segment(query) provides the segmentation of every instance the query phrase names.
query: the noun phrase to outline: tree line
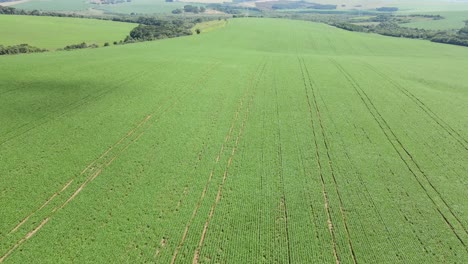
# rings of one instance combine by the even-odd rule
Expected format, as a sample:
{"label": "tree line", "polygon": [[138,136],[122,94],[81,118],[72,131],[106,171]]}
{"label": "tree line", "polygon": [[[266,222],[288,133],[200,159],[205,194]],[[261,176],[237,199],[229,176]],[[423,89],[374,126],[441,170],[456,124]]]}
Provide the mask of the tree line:
{"label": "tree line", "polygon": [[88,18],[87,16],[79,15],[72,13],[62,13],[47,11],[32,10],[30,11],[21,9],[13,8],[15,7],[1,6],[0,4],[0,14],[9,15],[22,15],[39,16],[43,16],[64,17],[69,17],[84,18]]}
{"label": "tree line", "polygon": [[358,25],[347,22],[331,23],[333,26],[350,31],[373,33],[388,36],[421,39],[429,40],[433,42],[464,46],[468,46],[468,22],[466,22],[465,27],[455,32],[436,30],[430,30],[414,28],[401,27],[395,22],[390,21],[388,22],[383,22],[375,26],[371,25],[366,26]]}
{"label": "tree line", "polygon": [[128,43],[144,41],[148,41],[160,39],[171,38],[183,36],[192,35],[191,27],[195,24],[191,23],[188,23],[182,20],[155,20],[150,24],[141,24],[134,28],[130,33],[125,39],[122,43]]}
{"label": "tree line", "polygon": [[195,14],[204,13],[206,10],[206,8],[202,6],[201,7],[190,5],[185,5],[182,10],[181,8],[173,10],[172,13],[173,14],[191,13]]}
{"label": "tree line", "polygon": [[6,46],[0,45],[0,55],[10,55],[28,53],[34,53],[47,52],[48,50],[35,47],[31,46],[27,44],[18,44],[20,45]]}

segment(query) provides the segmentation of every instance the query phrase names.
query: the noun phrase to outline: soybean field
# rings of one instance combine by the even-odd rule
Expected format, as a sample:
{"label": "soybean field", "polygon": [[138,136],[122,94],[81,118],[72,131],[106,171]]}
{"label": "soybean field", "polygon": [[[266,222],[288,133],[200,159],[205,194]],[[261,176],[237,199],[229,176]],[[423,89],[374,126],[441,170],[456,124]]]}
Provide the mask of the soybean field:
{"label": "soybean field", "polygon": [[229,20],[225,26],[211,32],[180,38],[95,49],[0,57],[0,263],[370,263],[467,263],[468,249],[468,48],[340,30],[323,24],[291,20],[241,18]]}

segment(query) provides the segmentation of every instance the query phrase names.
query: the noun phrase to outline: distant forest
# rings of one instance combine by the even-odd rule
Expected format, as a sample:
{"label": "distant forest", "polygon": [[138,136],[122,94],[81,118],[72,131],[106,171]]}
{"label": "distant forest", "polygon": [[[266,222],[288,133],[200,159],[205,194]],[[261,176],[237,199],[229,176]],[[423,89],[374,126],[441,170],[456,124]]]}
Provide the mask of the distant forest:
{"label": "distant forest", "polygon": [[466,22],[464,27],[454,33],[447,31],[430,30],[414,28],[402,27],[398,24],[392,21],[386,21],[388,22],[383,22],[375,26],[370,25],[368,26],[363,26],[345,22],[337,23],[332,23],[333,26],[350,31],[364,32],[371,33],[375,33],[387,36],[411,38],[430,40],[430,41],[435,42],[456,45],[468,47],[468,21]]}

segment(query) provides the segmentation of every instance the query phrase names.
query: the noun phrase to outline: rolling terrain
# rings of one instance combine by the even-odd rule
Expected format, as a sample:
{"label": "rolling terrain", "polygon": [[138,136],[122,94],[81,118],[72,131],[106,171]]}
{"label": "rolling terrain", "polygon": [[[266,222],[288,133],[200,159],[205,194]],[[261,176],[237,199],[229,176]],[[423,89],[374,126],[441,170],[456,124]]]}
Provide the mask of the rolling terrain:
{"label": "rolling terrain", "polygon": [[50,17],[43,17],[7,15],[2,15],[0,18],[0,30],[2,33],[0,37],[0,45],[7,45],[28,44],[42,48],[51,49],[63,48],[68,45],[85,42],[89,44],[97,44],[101,46],[106,42],[112,43],[114,41],[123,40],[136,25],[131,23],[116,22],[91,19],[70,18]]}
{"label": "rolling terrain", "polygon": [[2,263],[48,262],[53,263],[87,262],[226,263],[463,263],[468,257],[468,205],[467,201],[468,169],[468,48],[344,31],[325,25],[299,21],[267,19],[232,19],[222,29],[188,37],[97,49],[0,57],[0,259]]}
{"label": "rolling terrain", "polygon": [[88,13],[92,14],[98,11],[110,13],[128,14],[132,13],[147,14],[158,14],[165,13],[170,14],[172,10],[183,7],[186,3],[180,2],[165,2],[165,0],[133,0],[129,2],[126,1],[122,3],[112,4],[92,4],[91,1],[77,0],[69,0],[65,1],[61,0],[29,0],[22,3],[15,4],[14,7],[27,10],[32,10],[36,9],[39,10],[65,12],[64,11],[72,12]]}

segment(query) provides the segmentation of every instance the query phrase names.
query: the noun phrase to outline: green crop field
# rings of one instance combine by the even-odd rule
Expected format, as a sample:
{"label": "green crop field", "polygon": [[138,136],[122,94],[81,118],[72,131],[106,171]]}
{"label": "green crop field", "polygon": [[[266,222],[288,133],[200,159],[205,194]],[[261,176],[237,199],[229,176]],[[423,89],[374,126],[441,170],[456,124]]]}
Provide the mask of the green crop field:
{"label": "green crop field", "polygon": [[13,7],[22,9],[31,10],[38,9],[36,10],[57,11],[67,11],[90,12],[93,10],[100,10],[105,12],[126,14],[135,13],[143,14],[164,13],[171,13],[172,10],[182,7],[188,3],[178,2],[165,2],[165,0],[133,0],[130,2],[115,4],[101,4],[103,5],[92,4],[88,1],[80,0],[32,0],[15,5]]}
{"label": "green crop field", "polygon": [[0,262],[9,263],[395,263],[464,263],[468,258],[468,118],[468,49],[463,47],[344,31],[326,25],[300,21],[265,19],[232,19],[224,28],[200,35],[106,48],[0,57]]}
{"label": "green crop field", "polygon": [[201,33],[202,32],[205,33],[220,29],[226,26],[227,22],[226,20],[213,20],[211,21],[204,22],[200,23],[197,23],[192,29],[192,33],[195,34],[196,34],[196,30],[199,29]]}
{"label": "green crop field", "polygon": [[120,4],[108,5],[92,6],[98,10],[102,10],[106,12],[114,13],[129,14],[131,13],[148,14],[166,13],[170,14],[174,9],[181,8],[188,3],[176,2],[177,1],[171,2],[167,2],[164,0],[132,0],[132,2],[128,2]]}
{"label": "green crop field", "polygon": [[58,11],[85,11],[91,6],[87,0],[26,0],[26,1],[14,5],[13,7],[21,9],[30,10]]}
{"label": "green crop field", "polygon": [[118,41],[124,39],[137,24],[88,19],[70,18],[48,17],[2,15],[0,18],[0,45],[15,45],[24,43],[42,48],[53,49],[63,48],[68,45],[84,42],[90,44],[94,43],[101,46],[106,42]]}
{"label": "green crop field", "polygon": [[446,29],[460,29],[465,25],[464,21],[468,20],[468,11],[449,11],[445,12],[441,11],[443,12],[439,12],[419,13],[421,14],[436,15],[440,15],[444,17],[444,19],[438,20],[422,19],[421,21],[417,21],[410,23],[404,24],[401,26],[407,27],[411,27],[429,29],[443,30]]}
{"label": "green crop field", "polygon": [[326,4],[332,4],[337,5],[337,9],[348,10],[354,9],[369,10],[374,10],[379,7],[398,7],[400,12],[412,12],[451,11],[455,11],[468,10],[468,4],[466,1],[462,0],[455,1],[451,0],[402,0],[380,1],[358,0],[348,0],[344,1],[334,0],[309,0],[309,2],[319,3]]}

